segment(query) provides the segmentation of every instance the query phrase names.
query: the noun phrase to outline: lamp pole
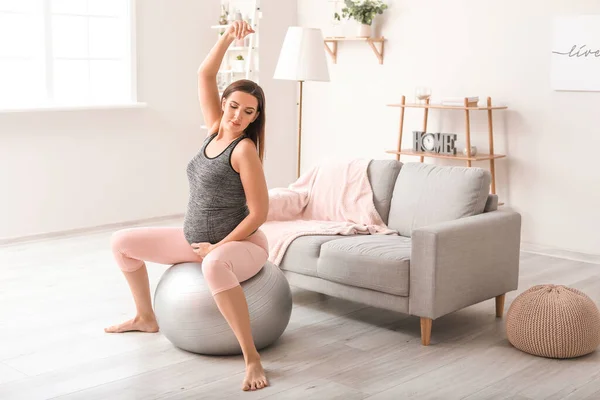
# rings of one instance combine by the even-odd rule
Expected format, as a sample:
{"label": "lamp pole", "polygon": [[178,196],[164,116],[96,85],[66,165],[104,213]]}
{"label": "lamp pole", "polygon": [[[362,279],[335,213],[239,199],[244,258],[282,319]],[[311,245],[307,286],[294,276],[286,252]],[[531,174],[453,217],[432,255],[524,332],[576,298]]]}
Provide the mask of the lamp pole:
{"label": "lamp pole", "polygon": [[297,179],[300,175],[301,161],[301,140],[302,118],[302,112],[303,90],[303,82],[301,79],[299,82],[300,87],[299,104],[299,110],[298,127],[297,150]]}
{"label": "lamp pole", "polygon": [[289,26],[282,45],[279,57],[273,78],[277,79],[290,80],[298,82],[300,86],[298,109],[297,152],[297,160],[296,173],[298,179],[301,171],[302,143],[302,129],[303,85],[305,81],[318,81],[327,82],[330,80],[324,43],[324,39],[320,29],[295,26]]}

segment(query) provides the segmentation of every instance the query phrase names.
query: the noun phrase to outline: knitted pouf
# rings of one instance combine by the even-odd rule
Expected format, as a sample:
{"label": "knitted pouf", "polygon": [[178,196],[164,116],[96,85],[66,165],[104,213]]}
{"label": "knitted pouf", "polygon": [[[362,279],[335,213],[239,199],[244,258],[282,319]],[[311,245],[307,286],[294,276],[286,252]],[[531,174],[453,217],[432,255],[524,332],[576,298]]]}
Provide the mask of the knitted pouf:
{"label": "knitted pouf", "polygon": [[535,355],[551,358],[569,358],[581,356],[593,352],[600,344],[600,312],[594,302],[584,293],[576,289],[558,285],[536,285],[516,297],[508,310],[506,320],[506,329],[509,342],[519,350]]}

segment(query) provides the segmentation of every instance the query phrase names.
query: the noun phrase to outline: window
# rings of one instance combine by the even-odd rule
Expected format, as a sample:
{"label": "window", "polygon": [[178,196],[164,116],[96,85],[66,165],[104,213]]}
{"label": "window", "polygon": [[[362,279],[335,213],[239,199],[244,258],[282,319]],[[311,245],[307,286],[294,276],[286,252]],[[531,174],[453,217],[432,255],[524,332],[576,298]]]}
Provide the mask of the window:
{"label": "window", "polygon": [[0,0],[0,108],[26,108],[52,105],[71,106],[130,103],[136,101],[133,77],[133,47],[132,0]]}

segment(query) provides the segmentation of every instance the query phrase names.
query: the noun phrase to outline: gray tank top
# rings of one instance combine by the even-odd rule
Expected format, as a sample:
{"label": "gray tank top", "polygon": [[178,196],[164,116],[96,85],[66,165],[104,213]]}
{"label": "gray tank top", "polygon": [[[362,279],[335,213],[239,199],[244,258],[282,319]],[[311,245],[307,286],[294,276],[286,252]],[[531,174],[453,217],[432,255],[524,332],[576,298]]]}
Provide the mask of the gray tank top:
{"label": "gray tank top", "polygon": [[244,134],[230,143],[225,150],[215,157],[211,158],[206,155],[206,147],[216,137],[217,132],[206,138],[200,151],[188,162],[187,171],[190,193],[187,209],[184,221],[184,234],[188,243],[208,242],[212,244],[219,242],[224,238],[249,214],[245,194],[239,173],[234,170],[231,164],[231,155],[236,145],[247,136]]}

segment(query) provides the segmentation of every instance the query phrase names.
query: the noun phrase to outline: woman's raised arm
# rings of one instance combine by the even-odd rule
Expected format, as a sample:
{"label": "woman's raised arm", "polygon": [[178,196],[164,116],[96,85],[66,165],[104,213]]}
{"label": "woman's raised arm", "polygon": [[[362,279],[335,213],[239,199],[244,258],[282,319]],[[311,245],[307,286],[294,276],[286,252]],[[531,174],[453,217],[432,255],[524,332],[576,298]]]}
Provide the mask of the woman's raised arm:
{"label": "woman's raised arm", "polygon": [[218,40],[200,66],[198,70],[198,94],[201,108],[204,118],[205,123],[208,128],[208,135],[212,134],[217,126],[221,116],[221,107],[217,84],[217,75],[224,56],[228,48],[234,40],[241,39],[254,32],[248,23],[244,21],[234,21]]}

